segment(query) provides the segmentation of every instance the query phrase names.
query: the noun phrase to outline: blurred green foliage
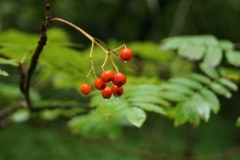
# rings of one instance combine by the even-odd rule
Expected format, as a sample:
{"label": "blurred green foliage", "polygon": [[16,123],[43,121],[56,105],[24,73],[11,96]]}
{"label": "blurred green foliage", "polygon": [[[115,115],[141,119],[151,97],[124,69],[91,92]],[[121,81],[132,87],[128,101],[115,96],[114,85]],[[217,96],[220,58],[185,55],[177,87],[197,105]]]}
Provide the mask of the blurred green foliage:
{"label": "blurred green foliage", "polygon": [[[91,159],[152,159],[159,159],[159,157],[170,159],[182,159],[187,158],[173,155],[196,156],[216,155],[205,159],[223,158],[227,156],[234,160],[240,158],[234,154],[239,153],[239,148],[232,150],[239,142],[238,130],[234,125],[240,126],[239,119],[239,90],[237,93],[240,77],[239,65],[240,53],[238,49],[238,44],[231,42],[239,39],[236,33],[239,8],[236,0],[226,1],[140,1],[135,0],[129,1],[124,0],[74,1],[70,0],[66,3],[59,1],[51,1],[51,12],[53,17],[60,17],[76,24],[94,36],[104,41],[112,49],[118,47],[124,42],[135,53],[130,63],[122,63],[118,56],[112,55],[114,60],[120,71],[125,73],[128,78],[123,97],[119,99],[103,100],[99,92],[95,91],[88,96],[81,95],[79,91],[79,85],[83,83],[90,68],[89,55],[91,42],[85,37],[68,26],[56,22],[52,23],[47,33],[48,37],[47,44],[40,56],[38,66],[33,78],[31,88],[31,98],[34,106],[74,106],[80,103],[91,107],[91,111],[76,107],[64,109],[44,109],[38,113],[30,113],[22,102],[22,97],[18,87],[19,74],[16,68],[19,62],[24,62],[24,68],[27,69],[39,37],[37,30],[44,18],[45,12],[43,2],[26,0],[14,1],[8,1],[2,0],[0,4],[0,81],[0,110],[19,102],[23,108],[12,112],[6,122],[27,122],[23,124],[14,125],[0,131],[3,141],[0,145],[0,159],[26,159],[25,154],[30,150],[37,149],[26,158],[35,159]],[[105,54],[98,46],[93,49],[93,59],[97,75],[101,73],[101,66],[104,60]],[[115,146],[121,147],[130,151],[122,152],[93,138],[99,138]],[[73,135],[82,136],[80,140],[60,134],[70,129]],[[185,16],[186,19],[183,26],[176,21],[179,15]],[[168,37],[173,35],[202,34],[202,33],[210,35]],[[193,126],[186,125],[173,129],[173,122],[168,120],[172,118],[176,127],[188,122]],[[149,155],[145,156],[144,152],[161,153],[156,157]],[[90,76],[89,81],[93,86],[94,76]],[[220,114],[210,119],[211,112]],[[90,141],[103,146],[97,147],[89,143]],[[108,62],[105,68],[112,69],[112,65]],[[60,133],[53,133],[47,129],[56,130]],[[139,153],[131,152],[131,150],[139,150]],[[158,40],[165,38],[160,45]],[[112,152],[102,149],[104,147],[113,151]],[[230,150],[229,154],[220,155]],[[83,154],[77,151],[78,146]],[[117,152],[125,154],[117,156]],[[200,119],[207,123],[200,123]],[[232,99],[227,100],[220,96]],[[20,134],[25,135],[19,139]],[[191,9],[186,9],[187,4]],[[19,131],[18,135],[12,134]]]}

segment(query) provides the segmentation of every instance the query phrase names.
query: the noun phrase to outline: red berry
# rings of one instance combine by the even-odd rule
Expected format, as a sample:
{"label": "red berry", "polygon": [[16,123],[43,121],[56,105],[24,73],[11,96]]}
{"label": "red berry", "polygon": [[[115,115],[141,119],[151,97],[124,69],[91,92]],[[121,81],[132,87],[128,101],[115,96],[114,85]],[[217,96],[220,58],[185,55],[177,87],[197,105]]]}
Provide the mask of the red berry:
{"label": "red berry", "polygon": [[127,48],[125,48],[121,50],[120,53],[120,58],[123,60],[121,61],[127,62],[131,60],[133,54],[131,49]]}
{"label": "red berry", "polygon": [[101,91],[102,97],[105,99],[109,99],[112,95],[112,89],[110,87],[106,87],[105,89]]}
{"label": "red berry", "polygon": [[116,86],[120,87],[126,83],[126,77],[123,73],[119,72],[115,74],[113,80],[112,79],[113,84],[118,85]]}
{"label": "red berry", "polygon": [[114,76],[114,72],[110,70],[102,72],[101,77],[102,80],[106,83],[112,81],[112,80]]}
{"label": "red berry", "polygon": [[101,78],[97,78],[94,82],[94,85],[96,89],[101,90],[105,89],[106,85],[106,84]]}
{"label": "red berry", "polygon": [[92,89],[90,85],[86,83],[85,83],[80,86],[80,90],[83,94],[88,95],[91,91]]}
{"label": "red berry", "polygon": [[115,85],[112,87],[112,92],[115,97],[120,97],[123,93],[124,89],[121,85],[121,87],[119,87]]}

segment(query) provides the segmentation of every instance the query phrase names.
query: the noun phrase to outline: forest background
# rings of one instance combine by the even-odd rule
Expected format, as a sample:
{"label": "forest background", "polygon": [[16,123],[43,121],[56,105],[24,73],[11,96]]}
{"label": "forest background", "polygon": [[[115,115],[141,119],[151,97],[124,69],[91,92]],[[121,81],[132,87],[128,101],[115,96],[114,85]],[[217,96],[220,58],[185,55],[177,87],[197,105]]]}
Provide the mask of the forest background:
{"label": "forest background", "polygon": [[[240,93],[237,89],[240,85],[239,71],[240,55],[239,50],[240,41],[239,37],[240,7],[238,0],[178,0],[174,1],[162,0],[108,0],[50,1],[52,17],[58,17],[73,23],[83,29],[91,35],[103,41],[111,48],[115,48],[124,43],[135,52],[132,61],[128,63],[121,63],[117,56],[113,56],[119,69],[128,76],[125,100],[131,100],[127,94],[134,94],[136,102],[142,103],[143,97],[155,91],[155,86],[161,86],[166,83],[172,78],[181,77],[194,73],[204,73],[205,77],[214,78],[217,69],[227,66],[234,70],[226,84],[231,90],[222,90],[222,88],[213,88],[214,95],[216,95],[219,108],[212,109],[213,113],[203,111],[203,115],[177,117],[174,110],[169,111],[168,108],[156,109],[154,105],[141,106],[145,112],[140,111],[138,117],[129,115],[127,122],[114,109],[114,101],[118,105],[126,101],[119,101],[112,98],[106,112],[99,109],[107,120],[104,124],[105,128],[97,127],[102,125],[99,119],[95,121],[92,117],[91,109],[85,109],[75,104],[89,105],[103,107],[99,98],[95,92],[89,96],[82,95],[79,91],[79,87],[90,69],[89,54],[91,43],[87,38],[72,28],[62,23],[54,22],[50,25],[48,32],[48,41],[40,58],[36,71],[33,76],[31,86],[31,99],[36,106],[64,106],[68,109],[49,109],[33,112],[15,106],[21,106],[24,100],[18,86],[20,74],[15,64],[24,58],[24,68],[27,69],[33,52],[37,45],[40,25],[45,19],[45,6],[44,1],[18,0],[0,0],[0,57],[6,59],[11,58],[10,62],[0,63],[0,69],[4,71],[0,77],[0,116],[1,120],[0,137],[0,159],[16,160],[36,159],[96,159],[100,160],[113,159],[135,160],[142,159],[218,159],[236,160],[240,158],[240,146],[239,127],[240,103],[239,99]],[[176,36],[190,36],[180,38],[180,40],[191,40],[195,38],[202,44],[206,39],[206,43],[217,42],[233,48],[238,56],[232,58],[221,56],[212,57],[205,61],[213,63],[213,72],[207,72],[208,68],[200,65],[204,58],[194,59],[193,54],[183,49],[183,54],[168,37]],[[98,49],[94,49],[93,58],[97,73],[100,73],[100,67],[106,55]],[[167,99],[172,106],[172,100],[177,105],[181,96],[170,94],[178,99]],[[7,107],[13,109],[7,115],[3,114]],[[124,120],[120,122],[114,116]],[[89,82],[93,81],[94,77],[92,75]],[[69,109],[67,105],[76,106]],[[223,46],[223,53],[227,52]],[[157,105],[164,103],[157,101]],[[184,55],[185,51],[190,55]],[[180,107],[185,112],[184,107]],[[146,100],[147,104],[151,103]],[[199,52],[190,47],[194,51]]]}

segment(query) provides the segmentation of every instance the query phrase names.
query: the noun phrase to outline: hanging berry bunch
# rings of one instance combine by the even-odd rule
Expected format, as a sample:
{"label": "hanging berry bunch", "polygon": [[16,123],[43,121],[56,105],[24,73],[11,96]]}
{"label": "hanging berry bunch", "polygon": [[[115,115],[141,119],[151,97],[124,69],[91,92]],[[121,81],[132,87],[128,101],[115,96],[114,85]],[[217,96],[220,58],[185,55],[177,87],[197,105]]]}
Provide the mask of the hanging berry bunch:
{"label": "hanging berry bunch", "polygon": [[[86,78],[86,83],[85,83],[80,86],[80,90],[83,94],[88,95],[91,91],[92,90],[91,86],[87,83],[88,77],[92,71],[95,77],[94,86],[97,90],[100,90],[103,98],[107,99],[111,98],[112,94],[113,94],[115,98],[120,98],[123,93],[124,89],[123,86],[126,82],[126,77],[123,73],[119,72],[117,67],[114,62],[111,56],[111,53],[117,54],[116,53],[115,51],[120,49],[123,48],[120,52],[120,57],[123,62],[127,62],[131,60],[133,54],[131,49],[127,48],[126,49],[126,45],[123,45],[113,50],[109,49],[104,43],[97,39],[94,39],[98,42],[101,42],[102,45],[108,49],[108,53],[104,48],[100,47],[100,48],[104,50],[106,54],[106,57],[104,62],[102,66],[101,67],[103,71],[100,77],[97,77],[95,72],[91,55],[92,55],[92,47],[91,49],[90,56],[91,68]],[[104,70],[104,66],[109,58],[115,70],[115,74],[113,70]]]}
{"label": "hanging berry bunch", "polygon": [[[102,96],[105,100],[110,98],[112,94],[116,97],[119,98],[122,94],[124,90],[122,86],[126,83],[126,77],[123,73],[119,72],[117,67],[114,62],[111,56],[112,53],[118,55],[115,51],[119,50],[121,49],[120,53],[120,57],[122,61],[127,62],[131,60],[133,54],[131,50],[132,49],[127,48],[125,44],[113,50],[108,47],[105,43],[98,39],[91,36],[86,32],[77,26],[63,19],[59,18],[51,18],[49,8],[47,1],[45,1],[47,10],[46,16],[47,20],[47,22],[51,22],[56,21],[64,23],[74,28],[80,32],[89,39],[92,43],[90,53],[90,59],[91,67],[89,72],[86,77],[86,82],[80,86],[80,90],[83,94],[88,95],[91,91],[92,90],[91,86],[88,82],[88,78],[91,72],[92,72],[96,79],[94,82],[94,86],[97,90],[101,90]],[[102,73],[100,77],[97,77],[94,67],[92,57],[94,45],[96,45],[102,49],[105,53],[106,56],[102,66],[101,67],[103,72]],[[110,70],[104,71],[104,66],[109,58],[114,68],[115,72]],[[109,85],[110,82],[114,83],[112,84],[114,85]]]}

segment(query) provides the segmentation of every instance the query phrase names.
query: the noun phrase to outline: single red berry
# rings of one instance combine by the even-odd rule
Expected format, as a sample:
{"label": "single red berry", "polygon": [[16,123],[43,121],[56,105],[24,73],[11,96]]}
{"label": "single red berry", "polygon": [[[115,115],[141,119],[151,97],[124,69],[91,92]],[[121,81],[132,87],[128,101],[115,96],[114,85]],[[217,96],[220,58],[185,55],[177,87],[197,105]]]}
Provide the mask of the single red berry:
{"label": "single red berry", "polygon": [[91,91],[92,89],[90,85],[86,83],[85,83],[80,86],[80,90],[83,94],[88,95]]}
{"label": "single red berry", "polygon": [[127,62],[131,60],[133,54],[131,49],[127,48],[125,48],[121,50],[120,53],[120,57],[123,62]]}
{"label": "single red berry", "polygon": [[106,87],[105,89],[101,91],[102,96],[104,99],[108,99],[111,98],[112,94],[112,89],[110,87]]}
{"label": "single red berry", "polygon": [[119,87],[115,85],[113,86],[112,86],[111,90],[112,88],[112,92],[115,97],[119,97],[123,94],[124,88],[122,87],[123,86]]}
{"label": "single red berry", "polygon": [[101,78],[105,83],[106,83],[110,82],[110,80],[111,82],[114,76],[114,72],[110,70],[108,70],[103,72],[102,71]]}
{"label": "single red berry", "polygon": [[119,72],[115,74],[114,75],[113,81],[112,79],[113,84],[118,85],[116,86],[120,87],[126,83],[126,77],[123,73]]}
{"label": "single red berry", "polygon": [[94,85],[96,89],[101,90],[105,89],[106,85],[106,84],[101,78],[97,78],[94,82]]}

